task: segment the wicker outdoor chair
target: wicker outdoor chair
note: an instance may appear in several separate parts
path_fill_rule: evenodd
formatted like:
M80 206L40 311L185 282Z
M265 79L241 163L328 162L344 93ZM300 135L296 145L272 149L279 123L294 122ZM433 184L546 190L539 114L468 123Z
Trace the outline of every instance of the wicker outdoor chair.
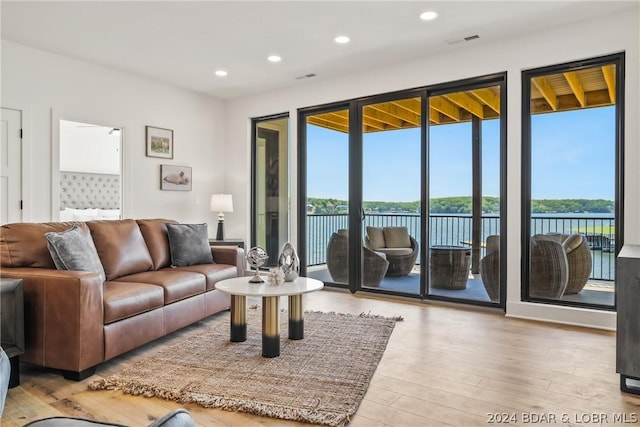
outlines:
M402 276L410 274L415 264L418 254L419 245L415 238L409 235L407 227L388 227L380 228L378 227L366 226L365 247L373 251L386 254L386 258L389 263L389 267L386 273L387 276Z
M336 283L349 283L348 244L348 230L341 229L331 235L327 248L327 267L331 276ZM371 287L377 287L382 281L389 266L385 254L373 251L363 246L362 250L363 262L362 281L364 286Z
M592 266L592 258L587 239L584 235L575 233L570 235L557 233L547 233L533 236L533 239L537 241L544 240L551 240L562 245L566 253L568 268L568 273L567 286L563 294L577 294L584 288L591 274Z
M566 252L561 243L552 240L542 239L536 239L534 235L530 242L529 292L531 296L545 298L558 299L562 297L566 289L568 278L568 266Z
M480 262L479 269L483 284L488 295L491 301L498 301L500 297L500 235L489 235L486 240L486 254Z

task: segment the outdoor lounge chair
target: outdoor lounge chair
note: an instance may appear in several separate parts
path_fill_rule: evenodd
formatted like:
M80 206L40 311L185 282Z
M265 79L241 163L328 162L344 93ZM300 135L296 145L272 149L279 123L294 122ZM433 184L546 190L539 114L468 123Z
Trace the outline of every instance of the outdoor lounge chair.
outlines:
M384 253L389 264L389 267L386 273L387 276L401 276L408 275L412 270L415 264L418 253L419 245L415 238L409 235L407 227L386 227L380 228L378 227L366 226L365 247L373 251Z
M551 240L562 245L566 253L568 268L568 272L567 285L564 294L577 294L584 288L591 274L592 266L592 258L587 239L584 235L575 233L570 235L558 233L547 233L533 236L533 239L537 241L542 240Z
M327 248L327 268L334 281L338 283L349 283L348 244L348 230L341 229L331 235ZM369 287L377 287L383 279L387 270L389 263L386 258L385 254L373 251L363 246L362 251L363 260L362 285Z
M489 235L486 240L486 254L480 262L479 269L483 284L488 295L491 301L498 301L500 297L500 235Z
M577 233L569 235L557 233L535 234L531 239L529 281L530 296L556 299L568 294L576 294L583 289L591 273L592 262L590 250L585 236ZM499 236L494 235L487 238L487 249L486 256L480 261L480 272L484 286L492 301L497 301L499 297L499 260L500 262Z
M534 237L530 241L529 294L534 297L557 299L561 298L566 290L568 277L568 266L566 252L562 244L554 240Z

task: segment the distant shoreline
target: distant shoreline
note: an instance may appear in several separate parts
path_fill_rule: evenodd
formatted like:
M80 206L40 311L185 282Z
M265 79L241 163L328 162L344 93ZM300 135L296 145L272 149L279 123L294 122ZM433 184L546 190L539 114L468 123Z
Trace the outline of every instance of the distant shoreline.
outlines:
M603 216L614 215L615 202L611 200L599 199L534 199L531 203L532 215L560 215L564 216L573 215L598 215ZM472 214L472 196L456 196L454 197L434 198L430 199L430 214L441 214L445 215L460 214ZM405 202L363 201L363 208L367 214L420 214L420 201ZM307 198L307 213L326 214L339 214L348 212L348 201L344 200L328 198L311 198ZM500 208L500 198L493 196L486 196L482 198L483 215L493 215L498 213Z

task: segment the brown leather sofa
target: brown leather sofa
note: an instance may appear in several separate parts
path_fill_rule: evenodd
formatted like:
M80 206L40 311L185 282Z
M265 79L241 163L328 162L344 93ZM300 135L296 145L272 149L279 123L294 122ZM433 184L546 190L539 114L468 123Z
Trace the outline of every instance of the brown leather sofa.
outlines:
M25 352L20 362L61 370L66 378L79 380L94 374L96 365L206 317L230 308L230 297L215 289L215 284L221 280L244 275L244 251L235 247L212 247L214 263L179 267L172 267L166 223L174 220L154 219L137 220L128 219L109 221L5 224L0 229L0 277L23 278L25 313ZM98 272L57 270L47 248L46 232L57 232L69 229L75 223L85 230L89 229L106 274L106 281L102 281Z

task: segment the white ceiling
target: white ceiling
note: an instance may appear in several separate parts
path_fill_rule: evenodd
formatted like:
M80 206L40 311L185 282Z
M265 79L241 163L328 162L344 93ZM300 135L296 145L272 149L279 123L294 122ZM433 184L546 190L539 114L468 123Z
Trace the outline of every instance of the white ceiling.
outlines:
M467 48L494 40L509 38L625 10L638 9L639 1L274 1L21 1L1 0L1 30L3 39L145 76L174 85L222 98L231 98L338 76L430 55L443 50ZM419 21L418 15L427 9L439 12L439 18L430 22ZM348 45L337 45L332 41L337 34L347 34L352 40ZM452 44L446 43L476 34L481 37L477 40ZM265 59L273 52L283 57L282 62L274 64ZM224 78L214 77L214 71L221 68L230 73ZM296 78L314 72L318 77L300 80Z

